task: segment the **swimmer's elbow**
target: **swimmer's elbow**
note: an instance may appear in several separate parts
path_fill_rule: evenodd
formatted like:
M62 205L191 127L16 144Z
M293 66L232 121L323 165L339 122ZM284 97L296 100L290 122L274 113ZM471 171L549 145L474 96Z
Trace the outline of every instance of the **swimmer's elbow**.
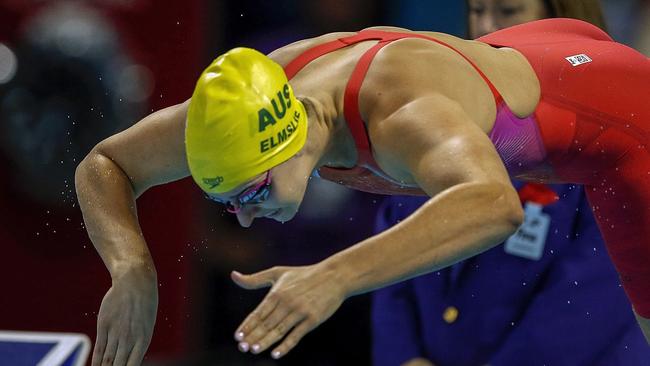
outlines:
M515 233L519 227L523 224L524 220L524 212L520 205L516 208L513 208L511 212L510 211L506 217L506 221L509 225L509 229L508 236L509 236Z
M116 182L116 175L122 178L117 180L124 180L130 185L134 192L136 192L135 184L116 162L102 150L101 143L93 148L79 164L75 171L75 184L78 197L82 194L87 186L100 184L104 181Z
M502 188L502 192L495 204L499 213L498 217L504 225L504 231L506 231L508 236L514 233L522 224L524 220L524 212L520 202L519 196L512 186L504 186Z
M75 170L75 185L78 195L83 192L82 188L89 183L90 180L92 180L92 174L97 173L96 164L96 153L94 148L77 166Z

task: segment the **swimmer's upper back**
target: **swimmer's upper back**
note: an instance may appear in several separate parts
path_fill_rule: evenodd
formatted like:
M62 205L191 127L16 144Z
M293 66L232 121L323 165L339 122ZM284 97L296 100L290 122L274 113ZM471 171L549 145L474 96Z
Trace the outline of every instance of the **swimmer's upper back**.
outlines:
M490 131L496 111L489 87L472 66L457 53L450 49L431 41L410 38L392 42L381 50L374 59L363 83L359 100L361 112L364 117L379 107L393 108L390 104L398 105L415 93L441 93L459 102L486 133ZM534 72L524 57L516 51L509 49L496 49L480 42L464 40L447 34L431 32L413 32L437 39L455 48L473 62L495 86L515 115L523 117L533 113L539 99L539 86ZM291 81L297 95L311 96L320 100L333 118L343 118L343 96L347 82L360 57L377 42L365 41L328 53L307 64ZM355 32L337 32L296 42L272 52L269 56L284 67L294 59L312 47L337 39L352 36ZM406 33L413 31L394 27L374 27L369 29ZM416 82L399 82L409 79L408 73L418 75Z

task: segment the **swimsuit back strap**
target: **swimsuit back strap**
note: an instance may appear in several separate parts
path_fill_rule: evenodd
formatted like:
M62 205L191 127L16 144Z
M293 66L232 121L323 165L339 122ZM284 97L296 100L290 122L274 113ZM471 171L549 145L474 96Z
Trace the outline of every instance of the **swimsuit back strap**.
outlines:
M336 39L310 48L301 54L284 67L285 72L289 81L305 66L312 61L324 55L349 45L341 41L343 39Z
M376 54L385 46L389 44L392 40L382 40L363 54L356 65L347 84L344 95L344 115L356 145L358 154L357 165L364 165L377 166L372 154L370 144L365 124L361 116L359 108L359 93L364 79L367 73L371 63Z
M290 80L303 68L309 63L321 56L356 43L371 40L379 40L380 42L364 54L356 65L351 77L348 81L345 91L344 100L344 114L349 127L354 138L358 154L357 165L367 164L376 167L371 151L365 124L361 118L358 106L358 97L360 88L372 60L378 51L392 40L392 36L388 40L384 40L390 33L375 31L364 31L348 37L344 37L315 46L307 50L301 54L284 67L287 78Z
M311 47L299 55L283 68L289 81L303 68L312 61L324 55L345 47L361 42L369 40L382 40L386 38L386 35L391 33L370 30L359 32L351 36L340 38Z

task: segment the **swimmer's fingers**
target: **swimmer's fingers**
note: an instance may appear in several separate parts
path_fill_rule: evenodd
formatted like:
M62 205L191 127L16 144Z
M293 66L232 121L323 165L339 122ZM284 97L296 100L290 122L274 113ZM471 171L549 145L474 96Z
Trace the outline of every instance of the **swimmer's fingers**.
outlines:
M121 330L119 335L109 333L109 339L101 365L112 366L117 366L140 365L149 343L150 336L148 336L146 326L138 322L128 322L124 321L118 326Z
M239 349L245 352L250 348L253 353L259 353L259 345L256 343L270 332L274 330L278 324L289 314L290 310L287 306L277 306L278 302L278 297L272 290L254 312L250 314L240 327L238 334L246 334L245 338L240 341Z
M127 361L126 366L140 366L144 357L145 352L148 347L148 343L136 342L134 347L129 356L128 363Z
M155 277L148 278L137 272L128 272L113 280L113 285L103 298L98 317L98 332L96 345L92 360L92 366L125 366L133 358L142 357L151 339L155 322L158 298Z
M271 352L271 356L275 359L282 357L294 348L304 336L319 324L313 320L309 319L305 319L296 326L290 334L286 337L282 343Z
M271 291L258 306L241 324L235 332L235 338L238 342L243 340L243 334L249 335L275 308L277 304L277 298ZM232 280L241 287L247 289L257 289L270 286L276 281L278 275L284 269L281 267L273 267L273 268L250 275L244 275L234 270L231 274ZM243 352L249 351L247 345L239 345Z
M101 366L101 362L103 358L104 354L104 350L106 349L107 339L107 330L104 324L102 324L101 320L98 320L97 329L97 335L93 351L92 358L92 366Z
M134 346L134 342L127 335L124 339L119 341L117 349L114 360L113 366L123 366L127 365L127 361L130 354Z
M120 339L119 344L113 364L108 363L108 365L117 366L141 365L145 353L149 343L149 338L143 336L143 332L134 329L130 334L124 334ZM139 337L132 336L132 334L139 334Z
M114 333L109 330L106 348L105 348L101 362L101 365L104 366L104 365L111 366L113 365L118 366L114 362L115 357L118 347L118 340Z
M266 332L264 332L257 340L250 339L251 345L250 347L251 353L256 354L263 352L271 346L279 341L297 324L304 319L304 315L294 312L285 317ZM254 336L251 333L251 338ZM279 311L278 314L282 314Z
M249 275L245 275L235 271L231 271L231 279L239 286L246 289L258 289L270 286L274 284L278 277L288 269L288 267L272 267L272 268Z
M331 316L338 308L346 296L344 282L340 277L339 273L319 266L319 265L300 267L281 267L275 271L272 279L273 287L267 296L254 312L254 316L249 316L238 329L234 338L239 341L240 350L245 352L257 344L255 353L259 353L276 341L282 338L294 325L298 324L285 341L279 351L282 356L296 345L303 335L317 326ZM285 318L289 318L288 323L283 322ZM259 344L260 340L265 340L263 345Z

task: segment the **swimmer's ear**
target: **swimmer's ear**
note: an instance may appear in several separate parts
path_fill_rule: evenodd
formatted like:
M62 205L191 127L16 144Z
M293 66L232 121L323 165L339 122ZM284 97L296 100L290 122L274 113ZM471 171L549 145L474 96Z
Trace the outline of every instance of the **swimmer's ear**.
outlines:
M231 271L231 279L239 286L245 289L257 289L272 286L275 282L277 278L279 271L277 267L275 267L259 272L253 274L247 275L242 274L236 271Z

